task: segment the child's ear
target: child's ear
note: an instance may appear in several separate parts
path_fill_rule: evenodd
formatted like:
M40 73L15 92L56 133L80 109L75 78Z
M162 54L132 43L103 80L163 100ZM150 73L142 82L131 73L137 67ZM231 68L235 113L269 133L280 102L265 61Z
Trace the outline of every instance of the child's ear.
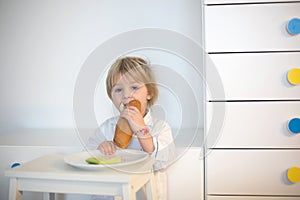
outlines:
M150 94L147 95L147 100L150 100L152 98Z

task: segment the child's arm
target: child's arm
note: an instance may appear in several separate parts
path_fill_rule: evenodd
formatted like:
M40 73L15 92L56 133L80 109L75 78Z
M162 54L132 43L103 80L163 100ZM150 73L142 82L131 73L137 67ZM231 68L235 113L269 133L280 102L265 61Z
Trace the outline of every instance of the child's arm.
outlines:
M155 152L156 162L154 167L155 171L166 167L176 159L176 148L174 142L172 131L171 127L164 121L162 120L157 120L152 128L153 133L155 133L154 137L154 141L156 141L156 147Z
M145 127L134 132L134 133L137 137L144 151L150 154L153 153L154 149L153 137L150 133L149 128L148 129L145 125Z
M103 125L97 129L94 133L95 134L91 135L88 139L88 142L86 146L87 149L90 150L96 150L98 148L99 144L106 140L106 139L103 133Z
M123 117L128 120L128 122L134 134L136 134L141 145L144 151L148 153L152 153L154 151L154 147L152 135L150 134L149 130L146 126L144 119L141 113L137 108L133 106L129 106L129 107L123 110L121 114L121 117Z
M115 123L117 119L118 118L114 117L108 119L101 124L99 128L95 131L93 135L89 137L87 145L87 149L91 150L95 150L97 149L101 150L102 146L104 147L103 151L105 151L109 152L110 151L105 149L109 149L109 148L106 143L110 141L112 143L113 134L114 134Z

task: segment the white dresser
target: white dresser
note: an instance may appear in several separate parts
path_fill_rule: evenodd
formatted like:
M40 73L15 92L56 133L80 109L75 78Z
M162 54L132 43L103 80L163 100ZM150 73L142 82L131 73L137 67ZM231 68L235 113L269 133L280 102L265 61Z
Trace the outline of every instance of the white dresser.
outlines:
M300 32L300 1L290 0L204 0L204 43L206 54L205 78L209 84L219 80L224 88L224 93L215 91L213 87L206 93L206 120L205 131L208 138L213 134L213 139L207 143L205 165L205 199L210 200L292 200L300 199L300 135L299 130L300 122ZM211 118L214 114L219 116L220 129L214 130ZM215 112L221 107L225 112Z

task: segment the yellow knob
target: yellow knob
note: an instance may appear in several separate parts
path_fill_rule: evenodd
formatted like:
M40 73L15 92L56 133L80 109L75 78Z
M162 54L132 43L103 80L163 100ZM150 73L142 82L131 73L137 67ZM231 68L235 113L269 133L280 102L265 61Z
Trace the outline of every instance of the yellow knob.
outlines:
M293 183L300 182L300 168L296 167L294 167L290 168L287 172L287 177L289 181Z
M288 78L289 83L295 85L300 84L300 68L294 68L290 70L287 75L287 80Z

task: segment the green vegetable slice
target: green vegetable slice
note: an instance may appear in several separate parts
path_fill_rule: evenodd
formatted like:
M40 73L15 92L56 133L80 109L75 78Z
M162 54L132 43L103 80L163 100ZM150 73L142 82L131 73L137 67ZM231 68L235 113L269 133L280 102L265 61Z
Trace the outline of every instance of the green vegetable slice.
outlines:
M116 164L121 163L121 159L118 155L118 157L116 157L109 159L101 158L91 157L86 159L85 161L89 164L96 164L94 165L101 164Z

